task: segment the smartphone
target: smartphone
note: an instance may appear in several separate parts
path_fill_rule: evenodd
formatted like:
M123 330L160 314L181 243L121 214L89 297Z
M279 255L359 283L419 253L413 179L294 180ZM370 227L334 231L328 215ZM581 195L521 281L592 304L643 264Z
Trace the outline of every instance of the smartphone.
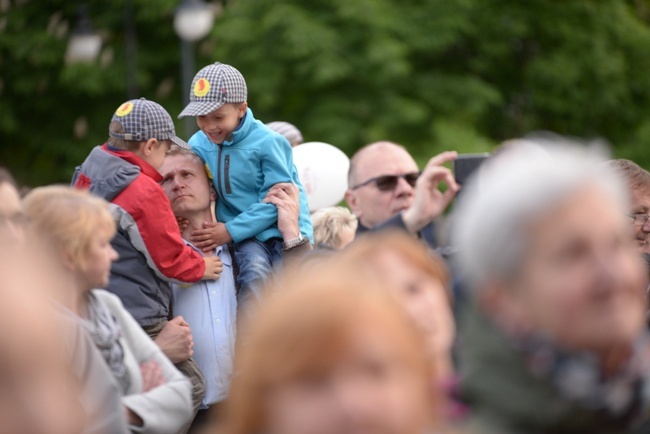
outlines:
M453 162L453 170L455 181L462 186L470 176L471 174L475 172L486 159L489 158L490 153L482 153L478 154L460 154Z

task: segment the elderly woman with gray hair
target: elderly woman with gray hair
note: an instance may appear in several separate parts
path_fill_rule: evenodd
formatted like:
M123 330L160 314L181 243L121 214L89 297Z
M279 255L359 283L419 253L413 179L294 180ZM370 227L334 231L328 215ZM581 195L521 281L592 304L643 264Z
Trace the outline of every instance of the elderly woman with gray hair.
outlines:
M644 267L630 231L626 191L621 181L605 168L597 150L570 143L534 143L506 150L488 163L467 186L455 212L453 238L457 251L457 265L466 282L470 300L465 309L461 327L463 347L462 355L464 379L461 390L472 411L469 433L573 433L577 434L647 432L642 426L647 420L650 362L650 344L644 330L644 291L647 285Z

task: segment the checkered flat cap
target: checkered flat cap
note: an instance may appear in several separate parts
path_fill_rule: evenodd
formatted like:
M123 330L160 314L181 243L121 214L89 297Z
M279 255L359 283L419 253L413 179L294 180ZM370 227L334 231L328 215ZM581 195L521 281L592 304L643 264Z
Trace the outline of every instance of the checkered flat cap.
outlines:
M190 102L178 116L180 118L188 116L199 116L206 115L216 110L226 103L241 103L247 101L247 88L245 80L241 73L234 67L216 61L215 63L207 66L200 70L195 76L193 80L190 92Z
M158 140L168 140L185 149L190 149L190 145L176 136L173 121L170 115L162 106L157 103L143 98L128 101L120 105L112 117L111 122L116 122L122 125L124 133L113 132L109 127L109 136L117 139L135 141L144 141L154 138Z

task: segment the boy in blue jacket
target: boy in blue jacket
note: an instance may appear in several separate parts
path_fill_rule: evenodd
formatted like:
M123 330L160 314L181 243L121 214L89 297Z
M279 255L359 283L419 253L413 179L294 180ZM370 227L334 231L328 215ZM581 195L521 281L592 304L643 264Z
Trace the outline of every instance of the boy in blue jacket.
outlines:
M193 150L206 164L217 192L216 215L218 223L205 222L203 230L194 231L190 240L194 245L207 251L229 242L233 241L235 258L239 269L238 282L240 290L238 300L241 304L252 295L258 297L263 284L273 267L280 264L282 250L309 242L314 237L306 195L294 165L291 146L283 136L274 132L255 118L247 103L247 87L243 75L232 66L217 62L201 69L194 77L190 93L190 102L178 117L195 116L200 130L192 136L189 142ZM273 204L262 201L273 184L291 182L297 185L300 191L300 232L294 238L284 243L277 225L277 209Z

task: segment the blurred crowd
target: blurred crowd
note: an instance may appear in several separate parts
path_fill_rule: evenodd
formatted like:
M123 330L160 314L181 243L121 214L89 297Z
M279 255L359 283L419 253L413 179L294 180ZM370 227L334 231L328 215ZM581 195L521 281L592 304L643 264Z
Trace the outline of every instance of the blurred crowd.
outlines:
M291 159L292 146L301 146L302 133L287 122L257 122L246 102L246 83L236 69L218 62L201 69L193 81L190 103L180 115L195 117L200 130L187 143L176 136L170 114L156 102L140 99L120 104L109 123L107 142L95 147L72 175L70 185L41 186L23 193L8 170L0 167L0 377L0 425L6 434L75 433L371 434L650 433L650 338L649 333L650 173L630 160L612 160L602 143L585 143L546 133L506 141L466 177L449 167L464 157L451 150L432 157L421 170L405 146L387 141L368 144L351 156L345 204L309 212L306 194Z

